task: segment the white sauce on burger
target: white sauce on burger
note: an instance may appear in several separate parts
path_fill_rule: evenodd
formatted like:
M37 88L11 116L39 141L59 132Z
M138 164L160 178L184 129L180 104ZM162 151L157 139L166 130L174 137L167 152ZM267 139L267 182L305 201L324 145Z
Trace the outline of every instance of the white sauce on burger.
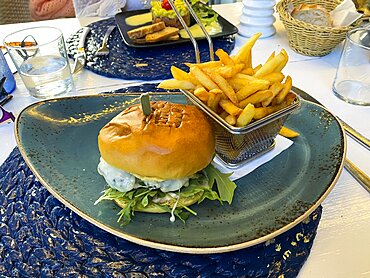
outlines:
M127 192L133 189L141 187L146 187L150 189L159 189L163 192L170 192L178 190L184 186L189 186L189 178L178 179L174 180L156 181L152 181L141 179L145 186L139 184L139 179L133 175L120 169L114 167L108 164L104 159L100 158L100 162L98 166L98 173L104 177L108 185L113 188L121 192Z

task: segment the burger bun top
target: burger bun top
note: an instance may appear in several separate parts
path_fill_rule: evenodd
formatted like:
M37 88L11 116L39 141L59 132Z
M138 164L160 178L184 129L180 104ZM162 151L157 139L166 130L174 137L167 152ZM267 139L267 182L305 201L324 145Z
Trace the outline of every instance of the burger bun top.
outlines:
M215 140L211 125L204 114L197 108L193 106L160 101L161 102L151 102L152 113L148 116L144 115L139 104L131 106L116 116L100 130L98 137L98 145L102 158L110 165L146 180L154 180L158 181L185 178L205 168L213 159L215 148Z

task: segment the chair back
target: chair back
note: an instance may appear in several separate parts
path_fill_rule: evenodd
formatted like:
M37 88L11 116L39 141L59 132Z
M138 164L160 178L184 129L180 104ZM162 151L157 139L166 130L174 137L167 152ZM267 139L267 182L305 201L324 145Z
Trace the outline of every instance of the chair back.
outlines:
M7 24L32 21L32 19L30 15L29 6L29 0L1 0L0 9L0 24Z

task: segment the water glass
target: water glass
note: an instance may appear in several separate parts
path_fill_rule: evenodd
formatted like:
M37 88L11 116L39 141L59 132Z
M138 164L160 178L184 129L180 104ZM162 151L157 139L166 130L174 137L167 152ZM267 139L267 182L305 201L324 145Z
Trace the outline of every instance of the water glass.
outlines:
M74 87L64 40L62 32L58 28L50 27L34 27L17 31L8 35L4 39L4 44L14 63L26 87L31 95L36 98L45 99L70 92Z
M334 94L346 102L359 105L370 105L370 27L365 28L359 28L352 30L347 33L346 39L337 70L333 85Z

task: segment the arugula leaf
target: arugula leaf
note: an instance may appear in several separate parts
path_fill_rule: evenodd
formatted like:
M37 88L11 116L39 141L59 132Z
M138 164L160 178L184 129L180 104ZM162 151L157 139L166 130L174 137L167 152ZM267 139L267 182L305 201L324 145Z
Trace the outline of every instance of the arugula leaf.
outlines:
M125 193L121 192L109 187L109 188L103 191L103 195L98 198L99 199L95 201L94 205L98 204L99 203L104 200L112 200L124 197L125 195Z
M121 222L121 224L122 226L127 224L130 222L131 222L132 217L134 214L134 209L133 209L135 205L135 200L132 200L126 207L120 210L117 214L119 217L117 221L117 222Z
M206 199L213 200L211 201L215 200L219 200L222 205L222 201L219 195L216 191L211 190L207 190L206 192L205 190L201 198L199 199L198 204L200 203Z
M209 179L210 184L212 184L216 182L219 195L222 201L226 201L230 204L231 204L236 186L236 184L229 179L229 176L233 173L226 174L222 173L216 168L211 164L209 164L205 169L204 171L206 172Z
M186 211L184 211L181 209L175 209L174 213L175 217L176 215L184 224L190 215L190 212Z

